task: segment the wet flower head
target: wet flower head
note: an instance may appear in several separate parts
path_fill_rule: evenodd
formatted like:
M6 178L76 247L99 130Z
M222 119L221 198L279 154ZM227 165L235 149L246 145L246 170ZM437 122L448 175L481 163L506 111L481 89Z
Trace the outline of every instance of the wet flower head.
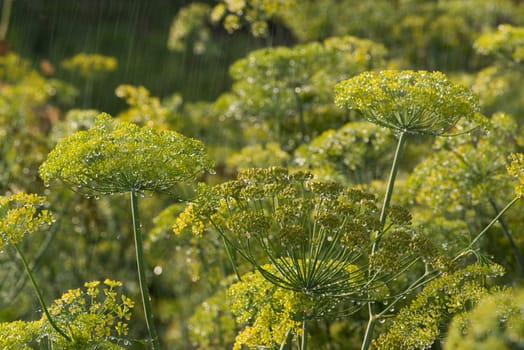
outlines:
M397 132L404 132L418 134L440 135L446 132L454 126L460 118L472 118L479 108L477 99L467 88L450 82L444 74L439 72L386 70L377 72L365 72L348 80L338 83L335 87L335 102L339 107L357 110L369 121L389 128Z
M116 121L108 115L103 113L97 117L94 127L86 131L79 131L64 139L55 147L39 170L41 178L47 183L57 179L72 187L103 194L122 193L132 191L170 192L179 183L190 180L211 168L212 164L206 155L204 146L201 142L184 136L174 131L158 130L146 127L141 128L134 124Z
M515 191L517 196L521 198L524 196L524 154L520 153L515 153L510 156L510 163L507 169L509 174L513 176L517 179L518 183L515 187Z
M77 348L109 348L121 349L112 342L123 341L122 337L128 334L128 321L130 320L135 303L131 298L121 292L122 282L108 279L102 282L97 280L84 283L84 287L70 290L63 294L60 298L55 300L49 311L59 325L64 329L68 329L69 334ZM59 348L68 348L69 344L48 325L44 324L45 330L49 335L50 339L57 344ZM44 317L41 322L46 322Z
M212 187L199 188L200 195L178 218L174 228L177 234L189 229L199 234L207 221L225 237L232 246L270 281L281 287L310 295L348 295L364 288L360 279L349 281L354 272L348 270L369 246L372 233L378 230L380 224L374 195L357 189L347 189L335 183L322 183L313 181L310 174L302 172L290 173L287 169L274 167L265 169L248 169L240 172L238 179ZM261 267L257 258L264 255L279 272L274 273Z
M23 239L24 235L32 233L47 225L51 225L55 219L52 213L47 210L41 210L46 198L35 194L27 194L21 192L10 196L0 196L0 252L4 245L13 244L17 244Z

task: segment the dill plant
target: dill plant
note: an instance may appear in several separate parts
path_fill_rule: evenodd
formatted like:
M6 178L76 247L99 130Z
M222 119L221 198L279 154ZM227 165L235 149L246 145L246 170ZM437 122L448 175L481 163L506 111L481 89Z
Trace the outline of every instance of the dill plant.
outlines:
M168 49L174 51L181 52L191 47L193 54L200 55L206 53L211 41L211 33L207 25L208 14L211 10L209 5L201 3L191 3L179 11L173 20L170 27L167 43ZM193 46L189 47L190 42Z
M11 245L15 248L18 255L22 261L25 271L28 276L37 295L38 300L47 319L56 332L70 342L71 338L55 322L51 316L44 300L41 290L36 281L33 275L25 257L18 245L26 235L31 234L46 226L51 225L55 219L52 213L47 210L40 210L44 203L45 198L34 194L28 194L20 192L11 196L2 196L0 199L0 233L1 237L0 244L0 250L2 250L4 245Z
M43 208L46 197L20 192L13 195L0 197L0 250L13 246L22 262L42 309L43 314L40 320L31 322L17 321L0 323L0 348L29 348L32 343L47 342L51 347L58 346L63 349L79 349L94 346L106 349L114 349L121 348L113 342L119 342L122 336L127 334L127 319L129 321L134 302L122 293L118 301L115 288L122 286L122 282L107 280L104 283L103 293L101 293L99 281L90 282L85 284L86 292L82 292L78 289L69 291L48 308L41 290L19 245L26 236L31 235L52 224L56 218L51 212Z
M210 171L212 164L205 154L205 148L201 142L186 137L176 132L167 130L158 130L125 122L119 122L106 114L101 114L97 118L93 127L85 131L79 131L60 141L50 153L47 159L41 166L39 172L42 179L47 183L55 180L59 180L74 190L97 196L101 194L129 193L131 205L139 282L147 327L152 348L159 349L160 345L152 314L144 258L141 227L139 214L138 197L146 192L161 193L174 193L176 186L183 182L190 181L206 171Z
M296 339L301 350L308 349L308 324L313 320L352 314L360 309L367 301L390 300L403 294L391 282L402 275L420 261L436 266L440 264L440 256L428 240L416 234L410 227L409 214L400 208L389 210L388 236L383 239L383 245L371 256L367 254L373 242L373 235L380 229L379 211L374 195L358 189L346 189L335 183L324 183L313 181L310 174L301 172L292 173L282 168L242 170L237 179L214 186L200 185L198 196L177 219L174 228L175 234L186 231L201 234L208 230L216 230L223 238L227 249L240 255L254 267L260 278L267 280L271 284L264 287L289 298L288 310L276 307L277 311L271 317L275 319L282 317L290 321L289 326L271 341L270 336L262 331L265 318L255 302L252 310L242 311L258 320L237 336L237 342L273 346L275 341L284 345ZM243 279L252 277L243 276L237 271L239 289L251 293ZM235 299L244 297L238 291L233 293ZM234 267L239 264L230 256Z
M479 230L486 217L498 215L500 210L499 206L513 196L513 179L506 169L508 155L516 149L513 132L517 127L515 120L505 113L497 113L484 123L483 129L449 138L443 138L437 141L434 146L435 152L419 164L407 178L404 186L406 199L418 212L423 224L431 226L437 215L450 220L461 220L469 222L470 232ZM524 270L524 262L513 234L504 219L499 218L499 223L512 251L520 276ZM471 123L462 123L457 129L472 129ZM471 233L466 233L460 239L467 241ZM455 234L455 239L460 235Z
M233 99L229 104L228 113L240 121L265 125L276 140L284 150L292 150L302 143L308 142L320 132L330 128L341 127L345 116L332 105L333 94L332 87L336 82L366 70L382 66L387 51L383 45L371 41L350 36L335 38L328 38L322 41L303 44L292 47L275 47L256 50L231 65L230 74L234 81L231 91ZM318 118L318 114L322 114L323 118Z
M0 323L0 348L5 349L31 349L40 348L44 349L55 348L71 350L86 349L93 349L116 350L125 349L129 343L121 337L128 334L128 326L127 322L130 318L134 303L130 298L120 292L121 282L107 279L103 281L92 281L84 283L84 288L71 289L65 293L50 306L48 311L52 318L53 324L44 316L36 321L17 321ZM63 329L67 332L68 339L56 330Z
M355 77L339 83L335 86L335 102L339 107L358 111L366 120L390 129L398 135L398 141L388 181L380 216L380 224L376 238L372 244L371 257L378 251L386 222L387 214L394 188L401 155L408 135L442 135L454 127L461 118L472 120L479 108L478 99L465 87L453 83L441 72L384 70L375 72L365 72ZM377 319L377 314L374 305L368 302L369 319L362 345L362 350L368 350ZM427 276L423 274L422 279Z

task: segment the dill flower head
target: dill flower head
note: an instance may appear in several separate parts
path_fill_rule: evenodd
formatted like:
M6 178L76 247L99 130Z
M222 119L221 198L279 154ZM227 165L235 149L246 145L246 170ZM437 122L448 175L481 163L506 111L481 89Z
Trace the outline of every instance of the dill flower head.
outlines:
M62 329L67 329L75 348L85 348L122 349L116 343L121 342L128 333L128 321L130 320L135 303L131 298L121 292L122 282L107 279L102 282L97 280L84 283L84 288L71 289L65 293L50 306L49 312ZM64 349L72 346L51 327L43 315L41 320L43 324L42 331L46 333L51 341L59 348Z
M55 219L52 213L47 210L40 210L45 201L45 197L34 194L28 194L22 192L9 196L0 196L0 252L4 245L15 244L20 243L26 234L32 233L47 225L51 225Z
M110 56L106 56L98 54L80 53L72 57L63 61L62 65L66 70L78 72L82 77L86 78L98 76L102 74L116 70L118 66L118 62L116 58Z
M480 36L474 43L474 49L481 54L488 55L492 55L505 61L520 64L522 64L524 57L524 27L518 27L506 24L503 24L498 26L496 31L486 33Z
M146 127L141 128L132 123L118 122L103 112L97 117L94 127L86 131L79 131L64 139L53 149L39 170L40 177L47 183L57 179L62 181L69 186L97 193L108 194L135 191L170 192L179 183L190 180L204 172L211 170L212 163L207 157L204 146L201 142L184 136L174 131L158 130Z
M335 102L339 107L357 110L369 121L396 131L417 134L441 135L453 127L461 117L472 118L479 108L477 99L467 88L450 82L444 74L439 72L386 70L377 72L365 72L357 76L339 83L335 87Z
M517 179L518 183L515 187L515 192L518 197L522 198L524 194L524 154L520 153L515 153L510 155L510 163L507 168L509 174L513 176Z

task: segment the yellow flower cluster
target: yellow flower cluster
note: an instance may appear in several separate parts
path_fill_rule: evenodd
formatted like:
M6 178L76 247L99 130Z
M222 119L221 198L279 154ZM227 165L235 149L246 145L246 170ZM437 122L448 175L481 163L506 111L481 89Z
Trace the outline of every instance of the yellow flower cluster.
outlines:
M339 83L335 86L335 103L340 107L359 111L369 121L396 131L417 134L441 135L448 131L462 118L471 119L479 109L478 100L466 87L452 83L442 72L385 70L377 72L365 72L355 77Z
M169 192L179 183L192 180L204 171L210 171L212 163L207 157L204 145L199 141L184 136L174 131L140 127L131 123L117 121L103 112L96 118L94 127L86 131L79 131L62 140L49 155L47 161L40 167L39 174L45 182L58 179L72 187L82 188L91 193L113 194L134 191Z
M244 328L238 333L235 339L234 350L239 350L247 346L251 348L265 347L272 348L281 344L286 339L288 331L299 335L301 322L299 314L301 314L306 302L305 298L298 293L276 287L265 279L259 272L251 272L242 276L242 281L233 284L227 292L230 299L232 312L235 316L238 323L245 324ZM269 265L265 265L265 269L274 269Z
M48 309L50 313L62 329L67 329L71 338L75 344L92 345L112 338L114 334L119 337L127 334L128 330L127 322L130 318L134 303L132 299L125 295L117 292L116 288L121 287L123 282L107 279L102 282L97 280L84 283L85 289L78 288L67 291ZM57 344L61 344L66 341L49 326L50 338Z
M82 77L87 78L91 78L106 72L110 72L116 70L118 65L118 61L113 57L96 54L80 53L62 62L63 67L68 70L73 71L77 71Z
M245 22L249 25L251 33L256 37L264 37L268 35L268 21L272 18L291 8L295 4L295 0L221 0L213 9L210 15L210 19L213 23L217 23L222 20L225 29L231 33L242 28Z
M55 218L51 212L41 208L44 204L46 198L35 194L28 194L20 192L13 195L0 197L0 250L2 250L4 245L15 244L20 243L26 234L30 234L37 231L43 227L50 225L54 222Z
M511 163L508 167L508 173L518 179L518 183L515 187L515 192L517 196L521 198L524 194L524 154L520 153L515 153L510 156Z

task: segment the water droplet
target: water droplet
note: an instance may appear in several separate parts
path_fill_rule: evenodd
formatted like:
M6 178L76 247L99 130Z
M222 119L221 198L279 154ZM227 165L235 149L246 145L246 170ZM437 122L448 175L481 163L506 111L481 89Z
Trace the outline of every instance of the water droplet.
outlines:
M162 267L157 265L157 266L154 267L153 271L155 275L161 275L163 271L163 268Z

